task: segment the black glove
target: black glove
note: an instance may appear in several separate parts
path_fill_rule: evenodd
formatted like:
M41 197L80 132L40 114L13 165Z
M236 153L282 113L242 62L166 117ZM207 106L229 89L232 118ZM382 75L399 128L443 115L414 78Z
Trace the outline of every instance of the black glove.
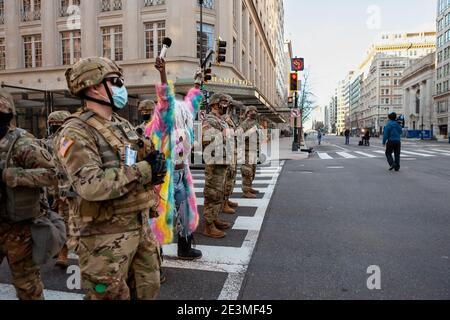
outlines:
M164 179L167 173L167 165L164 154L160 153L159 151L155 151L155 152L150 153L145 159L150 165L152 169L152 179L151 183L154 185L159 185L164 183Z

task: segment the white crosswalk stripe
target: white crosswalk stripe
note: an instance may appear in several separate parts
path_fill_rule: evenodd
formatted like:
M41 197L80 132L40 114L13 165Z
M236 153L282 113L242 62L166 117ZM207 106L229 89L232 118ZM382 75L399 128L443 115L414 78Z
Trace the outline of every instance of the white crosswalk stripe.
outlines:
M326 153L318 153L318 156L323 160L327 160L334 159Z
M450 153L450 150L435 149L431 149L432 151L436 151L441 153L442 154L446 155Z
M347 151L321 152L317 152L317 155L320 160L333 160L360 159L367 159L384 158L386 151L382 150L371 149L365 152L359 151ZM403 148L401 156L403 158L430 158L444 156L450 156L450 150L436 149L422 149L404 150Z
M377 158L378 156L370 154L363 152L358 151L354 152L365 157L370 158Z
M338 152L336 153L346 159L355 159L358 158L346 152Z
M408 151L404 150L402 150L402 153L409 155L419 156L424 157L435 157L434 155L426 154L415 152Z

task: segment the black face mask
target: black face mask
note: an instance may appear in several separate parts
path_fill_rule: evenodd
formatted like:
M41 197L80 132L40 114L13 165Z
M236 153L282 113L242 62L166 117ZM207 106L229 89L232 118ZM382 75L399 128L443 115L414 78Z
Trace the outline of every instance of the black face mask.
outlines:
M6 113L0 113L0 139L4 139L3 138L7 133L9 129L10 124L13 118L14 117L12 113L4 114Z
M142 115L143 120L145 121L149 121L151 119L151 115L149 114L146 114Z
M62 127L59 125L51 125L50 128L50 134L54 134Z

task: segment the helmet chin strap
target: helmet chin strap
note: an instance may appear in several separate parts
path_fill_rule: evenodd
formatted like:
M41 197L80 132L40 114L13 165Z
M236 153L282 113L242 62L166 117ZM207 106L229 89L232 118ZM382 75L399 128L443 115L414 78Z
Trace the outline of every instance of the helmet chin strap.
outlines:
M108 97L110 101L109 103L103 100L102 100L85 95L83 97L84 101L85 100L91 101L105 106L111 107L114 112L117 112L119 109L115 106L112 94L107 84L107 82L105 78L102 82L103 86L104 86L107 93Z

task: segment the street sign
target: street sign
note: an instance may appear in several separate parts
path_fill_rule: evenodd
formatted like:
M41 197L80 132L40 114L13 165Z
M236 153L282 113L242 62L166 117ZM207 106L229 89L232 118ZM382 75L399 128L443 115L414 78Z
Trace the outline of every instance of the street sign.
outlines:
M291 68L293 72L305 71L304 70L304 58L293 58L292 61L292 66Z

